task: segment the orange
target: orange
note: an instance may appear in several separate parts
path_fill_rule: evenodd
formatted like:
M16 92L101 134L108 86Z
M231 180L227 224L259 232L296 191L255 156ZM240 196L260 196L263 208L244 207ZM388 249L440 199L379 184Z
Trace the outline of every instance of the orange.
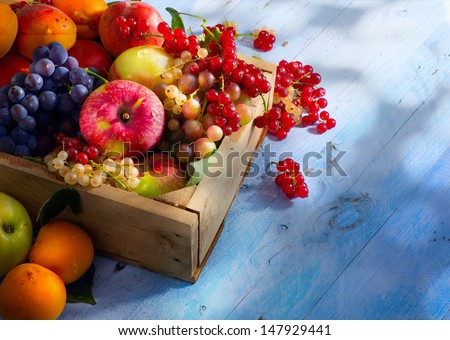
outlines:
M53 0L53 5L65 13L74 21L77 26L77 39L95 40L99 35L98 27L101 16L108 7L107 3L103 0L79 0L75 1L59 0Z
M58 42L67 50L73 46L76 40L77 27L71 18L63 12L52 6L41 4L34 4L24 7L17 11L18 25L18 31L15 43L16 49L23 56L31 60L34 49L42 45L47 45L52 42Z
M31 250L29 257L30 262L38 264L49 269L61 277L65 284L71 283L79 279L91 266L94 256L94 249L93 244L88 234L78 226L72 223L64 221L52 221L43 226L38 233L36 240Z
M66 288L61 278L51 271L39 265L30 263L24 263L13 268L5 277L0 287L0 314L4 319L11 320L53 320L57 319L64 309L66 302Z
M18 20L16 15L8 5L0 2L0 16L1 20L0 21L0 58L2 58L11 48L15 40L17 34L18 28Z

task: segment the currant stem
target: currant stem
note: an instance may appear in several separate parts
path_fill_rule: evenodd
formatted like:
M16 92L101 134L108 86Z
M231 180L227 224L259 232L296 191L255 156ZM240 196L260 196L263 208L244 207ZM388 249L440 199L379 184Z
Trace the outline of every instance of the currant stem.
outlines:
M88 68L84 68L87 73L99 79L106 84L107 83L109 83L109 81L95 72L92 71Z
M88 161L95 167L103 171L109 176L117 183L121 186L121 188L125 190L132 191L126 184L121 181L113 174L103 166L97 163L92 160Z

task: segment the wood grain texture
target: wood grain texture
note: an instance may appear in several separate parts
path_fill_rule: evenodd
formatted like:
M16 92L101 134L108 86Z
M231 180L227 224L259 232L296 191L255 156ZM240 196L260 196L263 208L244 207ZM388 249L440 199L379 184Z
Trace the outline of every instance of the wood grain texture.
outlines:
M323 135L317 135L309 129L297 128L281 143L267 137L259 150L250 172L229 211L221 234L198 281L193 285L128 265L119 271L115 261L101 256L95 257L96 273L93 290L98 305L68 304L62 315L63 319L404 319L450 319L450 231L448 207L449 201L450 89L450 4L445 1L242 1L234 0L177 2L162 0L152 3L167 21L171 19L164 7L204 16L211 25L226 20L236 21L242 33L266 25L277 30L277 45L272 52L263 53L253 50L250 39L242 37L238 46L240 53L258 56L272 63L285 59L311 64L322 75L331 114L337 119L337 127ZM309 175L306 179L310 190L310 198L303 200L288 201L275 185L270 161L288 154L298 160ZM186 24L198 28L199 20L185 17ZM327 168L333 158L339 167Z

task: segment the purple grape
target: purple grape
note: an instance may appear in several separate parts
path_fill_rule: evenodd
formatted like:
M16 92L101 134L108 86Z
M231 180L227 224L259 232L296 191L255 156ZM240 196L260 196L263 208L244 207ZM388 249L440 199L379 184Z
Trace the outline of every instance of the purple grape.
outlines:
M46 46L40 46L36 48L35 48L33 52L32 59L33 62L36 62L42 59L47 58L48 58L49 54L49 48Z
M10 109L11 116L14 121L18 122L25 118L28 114L28 112L26 108L21 104L14 104Z
M58 46L62 47L62 44L56 41L53 41L47 45L49 49L51 49L56 46Z
M54 110L57 106L57 98L58 100L56 93L55 93L51 91L44 91L39 95L39 99L40 107L45 110L48 111Z
M34 62L32 62L29 67L29 73L36 73L36 68L35 70L36 63Z
M50 120L49 114L48 112L43 110L39 110L32 116L34 117L36 121L36 125L41 128L47 126Z
M42 89L42 88L44 84L44 80L41 75L34 73L29 73L25 78L24 84L25 84L26 89L36 92Z
M9 99L8 95L2 92L0 92L0 108L8 108L9 106Z
M39 108L39 100L37 96L33 94L28 94L22 99L21 104L27 109L28 113L32 113L36 112Z
M12 123L12 119L10 111L8 108L1 108L0 111L0 124L6 126L7 126Z
M89 76L86 70L80 67L77 67L70 71L70 79L73 85L78 84L87 85Z
M69 75L71 73L70 72L67 68L63 66L58 66L52 76L53 80L58 84L60 84L69 83L70 79Z
M21 145L16 145L13 151L13 154L20 157L26 156L30 156L30 151L28 146L23 144Z
M42 91L48 91L57 92L58 88L58 86L53 78L45 78L44 80L44 84L41 90Z
M66 67L69 71L70 71L78 67L79 67L79 63L78 63L77 59L71 56L69 56L66 61L62 66Z
M30 135L30 137L27 143L27 145L30 150L30 151L34 151L37 147L38 146L38 142L36 136L32 135Z
M8 134L8 130L5 126L1 125L0 126L0 137L6 136Z
M30 136L28 132L24 130L19 127L15 127L11 132L10 135L13 140L14 140L15 144L24 144L28 142Z
M15 143L13 139L9 136L4 136L0 138L0 152L10 153L10 154L14 151L15 145Z
M22 87L24 86L24 82L27 75L26 74L22 72L18 72L12 76L10 81L11 85L19 86Z
M31 116L26 116L25 118L20 121L19 122L19 127L26 131L31 132L35 129L36 125L36 123L35 119Z
M36 62L35 67L35 72L40 75L44 78L47 78L51 76L55 70L55 64L49 59L47 57Z
M66 112L70 111L75 108L75 103L71 97L72 96L68 93L58 94L58 109L62 111Z
M66 49L62 46L61 45L59 46L55 46L50 49L49 54L49 59L53 61L55 65L60 65L65 63L68 57L68 53Z
M8 96L11 102L14 103L19 103L25 96L25 92L23 88L19 86L12 86L8 91Z
M89 94L89 91L87 87L81 84L76 84L76 85L72 87L71 94L70 94L73 101L77 103L83 103Z

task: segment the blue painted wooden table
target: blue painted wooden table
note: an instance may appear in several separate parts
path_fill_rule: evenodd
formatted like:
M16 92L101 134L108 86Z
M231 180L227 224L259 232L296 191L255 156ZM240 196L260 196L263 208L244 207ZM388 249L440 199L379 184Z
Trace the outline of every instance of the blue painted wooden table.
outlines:
M116 261L101 257L95 259L96 273L93 291L97 305L67 304L61 319L427 319L450 319L450 150L450 3L446 1L237 1L159 1L151 1L166 21L171 19L165 7L206 17L211 25L228 20L237 22L242 33L264 25L277 30L277 44L271 52L261 53L252 49L250 40L243 39L237 49L244 54L256 55L270 62L299 60L312 65L323 77L330 111L338 123L336 128L320 136L304 128L297 128L282 142L266 138L255 161L262 170L258 175L246 179L227 216L223 231L197 283L193 285L128 265L122 270L116 271ZM276 160L284 152L290 153L308 172L309 198L290 201L284 197L270 175L267 163L269 156ZM198 28L199 20L185 17L186 23Z

